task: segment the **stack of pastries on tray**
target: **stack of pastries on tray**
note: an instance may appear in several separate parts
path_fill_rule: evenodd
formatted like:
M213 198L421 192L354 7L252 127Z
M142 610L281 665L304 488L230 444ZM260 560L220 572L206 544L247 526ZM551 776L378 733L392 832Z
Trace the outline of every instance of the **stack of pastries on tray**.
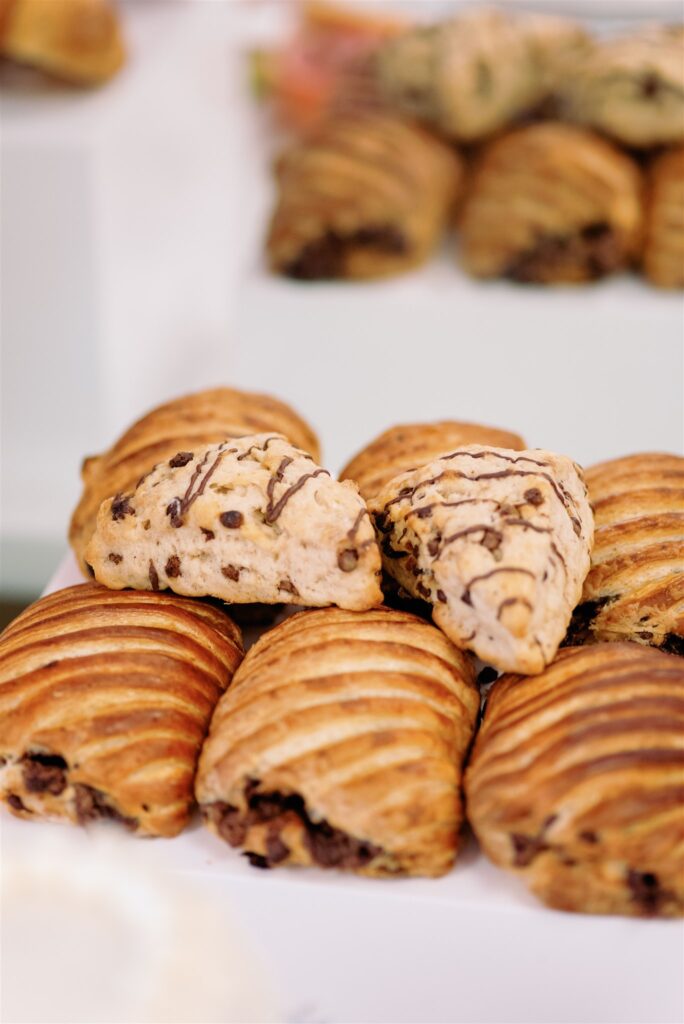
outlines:
M631 268L640 271L654 286L684 288L684 27L646 25L615 38L595 37L573 20L543 14L478 7L434 24L408 26L378 37L365 58L365 88L360 99L357 89L299 136L276 163L277 198L266 243L269 263L275 272L299 279L370 279L394 274L425 262L451 227L457 230L461 264L471 276L540 284L581 283Z
M173 836L184 828L195 805L218 840L243 852L254 866L315 865L373 876L442 875L452 867L466 819L491 860L521 877L542 900L554 907L585 912L672 916L684 913L684 820L684 458L665 454L632 455L583 470L567 456L526 446L519 434L483 425L450 421L396 426L370 442L336 478L319 465L318 439L306 422L283 402L225 387L180 398L146 414L104 454L84 460L82 496L72 517L71 542L87 581L42 598L21 614L0 637L0 798L22 819L115 820L142 836ZM263 631L248 651L232 613L255 604L279 609L280 622ZM482 707L481 683L500 673ZM304 608L289 616L282 605Z

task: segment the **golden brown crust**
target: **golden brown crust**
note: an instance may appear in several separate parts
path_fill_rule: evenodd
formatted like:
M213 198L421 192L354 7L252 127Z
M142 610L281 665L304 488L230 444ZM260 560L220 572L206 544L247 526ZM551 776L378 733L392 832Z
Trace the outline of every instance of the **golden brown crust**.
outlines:
M684 663L672 656L624 643L565 649L545 672L535 677L503 676L490 692L483 722L465 778L468 817L486 854L498 865L517 872L539 899L562 910L607 914L678 916L684 914L684 846L682 842L682 803L684 799Z
M182 831L193 803L193 783L198 756L214 707L242 658L241 632L224 613L208 604L157 594L110 591L94 584L81 584L53 594L36 602L11 623L0 639L0 796L16 815L29 819L55 817L80 822L103 816L121 819L139 834L170 836Z
M519 450L525 448L525 443L519 435L502 429L476 424L454 421L441 421L432 423L408 424L394 426L385 431L363 448L341 471L340 478L353 480L358 486L362 497L368 501L387 485L394 476L417 468L458 447L476 444Z
M195 792L210 828L233 845L245 848L260 867L283 863L347 868L368 875L407 874L439 875L450 869L456 850L461 817L459 789L461 766L474 730L480 701L471 664L438 630L412 615L381 608L363 614L332 609L300 613L264 635L250 651L227 696L219 703L201 759Z
M641 178L636 164L624 153L592 133L570 125L551 122L521 128L503 136L486 148L475 171L462 212L462 255L465 268L476 277L506 277L522 283L577 283L598 278L630 265L640 245L642 215Z
M0 51L2 55L31 66L77 85L96 85L107 80L119 71L125 60L125 52L116 9L108 0L12 0L0 13L1 26Z
M666 288L684 288L684 145L663 153L653 161L648 174L648 199L646 209L646 235L643 259L644 272L653 284Z
M186 450L191 451L234 437L265 431L284 434L294 444L318 459L320 454L318 440L308 424L284 403L273 397L225 388L216 388L190 394L156 407L131 426L107 452L85 459L82 468L83 492L71 519L69 539L83 570L87 572L84 554L95 528L98 510L102 501L118 493L124 494L133 490L140 479L158 463Z
M659 647L674 653L684 654L684 458L666 453L641 453L595 465L585 472L595 516L596 531L591 570L585 582L581 603L575 611L569 637L573 643L619 640L630 640Z
M279 197L270 227L267 245L271 268L280 273L300 279L381 277L405 271L423 262L435 246L446 223L461 182L462 170L460 158L451 148L414 125L388 115L356 115L337 119L324 127L319 135L292 148L281 158L278 168Z

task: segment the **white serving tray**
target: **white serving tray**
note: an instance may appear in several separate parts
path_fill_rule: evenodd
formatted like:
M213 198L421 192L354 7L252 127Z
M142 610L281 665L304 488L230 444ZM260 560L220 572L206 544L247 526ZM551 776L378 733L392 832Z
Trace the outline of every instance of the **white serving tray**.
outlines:
M254 950L282 1010L277 1019L296 1022L430 1024L442 1022L553 1024L557 1022L656 1024L681 1022L684 1011L684 923L573 915L548 910L539 905L516 879L490 865L469 838L453 872L439 880L368 880L320 870L280 869L264 873L251 868L241 856L196 823L174 840L132 840L127 844L140 869L183 882L191 877L244 933L247 947ZM62 832L67 826L27 823L3 814L0 818L1 856L18 858L41 837ZM82 581L74 559L68 556L48 585L47 592ZM86 851L93 830L71 830ZM16 1005L13 977L6 977L4 990ZM77 1001L70 1015L59 1020L79 1021ZM145 905L140 906L140 928L147 928ZM3 942L12 944L12 932L3 932ZM103 1005L101 1021L110 1020ZM64 999L76 999L72 988Z

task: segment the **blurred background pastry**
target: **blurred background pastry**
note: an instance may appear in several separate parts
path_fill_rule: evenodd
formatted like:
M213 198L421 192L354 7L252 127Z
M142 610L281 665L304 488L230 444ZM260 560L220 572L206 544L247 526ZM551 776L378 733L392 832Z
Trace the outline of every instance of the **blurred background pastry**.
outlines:
M665 151L654 158L648 169L645 235L643 258L644 271L651 283L664 288L684 288L684 144Z

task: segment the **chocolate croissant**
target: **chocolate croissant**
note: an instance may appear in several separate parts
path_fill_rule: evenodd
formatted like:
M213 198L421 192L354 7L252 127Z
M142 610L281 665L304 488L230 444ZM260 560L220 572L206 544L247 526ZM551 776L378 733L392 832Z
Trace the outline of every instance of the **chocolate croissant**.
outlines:
M504 277L522 283L558 284L591 281L628 266L638 252L642 221L641 182L637 164L606 141L575 126L549 122L526 127L505 135L486 148L475 171L461 217L462 262L471 275L484 278Z
M156 407L131 426L108 451L85 459L82 468L83 492L71 519L69 539L83 570L87 572L84 553L94 531L98 510L104 500L117 494L130 492L142 477L159 462L171 458L180 451L192 450L235 437L262 432L282 433L296 445L318 458L319 446L317 438L306 422L284 403L272 397L225 388L216 388L187 395Z
M199 753L216 703L243 657L240 631L224 613L206 604L155 594L116 593L92 584L82 584L53 594L32 604L0 635L0 797L14 814L26 819L61 818L80 824L99 818L116 819L140 835L172 836L184 829L193 803L193 784Z
M380 91L390 106L433 126L449 139L474 143L504 128L512 121L536 107L554 91L559 73L588 45L587 35L581 27L569 20L541 15L512 15L508 12L481 9L466 12L451 20L426 27L417 27L384 43L377 56L376 73Z
M595 465L585 472L595 518L596 532L590 572L585 581L581 603L575 610L569 632L569 641L574 644L599 641L628 640L659 647L664 650L684 655L684 457L663 453L642 453Z
M368 512L353 483L335 481L327 471L317 466L308 454L290 444L282 435L258 434L187 452L179 452L150 471L131 492L117 495L101 504L95 532L84 555L98 580L111 588L168 589L187 596L211 596L232 603L290 603L317 606L333 604L360 611L381 603L380 557Z
M552 660L565 634L588 571L593 535L593 519L580 469L566 457L537 449L523 452L472 445L446 454L419 469L397 476L368 503L380 537L384 569L411 596L430 602L435 623L461 648L470 649L491 666L504 671L539 672Z
M442 421L433 423L406 424L389 428L362 449L340 472L340 479L350 479L356 483L363 498L369 500L388 484L393 477L427 463L460 446L478 444L518 450L525 447L524 441L519 435L497 428L453 421Z
M643 256L643 269L650 282L662 288L684 288L684 144L663 153L653 161L648 173L648 196L646 208L645 242Z
M116 8L107 0L3 0L0 10L0 52L3 56L28 65L76 85L89 86L100 84L117 73L126 59Z
M331 609L297 614L266 634L251 649L229 692L218 706L201 759L196 786L197 799L208 827L232 846L242 848L254 866L313 865L351 870L366 875L441 875L452 867L462 818L460 791L461 767L472 737L480 706L471 662L432 626L408 614L380 608L361 614Z
M588 913L671 917L684 915L684 846L682 842L682 802L684 798L684 662L671 656L625 643L564 650L542 674L534 677L503 676L489 693L484 718L465 777L467 816L485 853L495 864L515 872L543 902L558 909Z
M684 142L684 26L672 26L650 27L632 35L596 43L582 58L566 78L563 91L564 113L576 120L597 129L626 146L643 148Z
M288 276L303 279L347 278L369 279L403 272L424 262L437 243L445 227L461 182L462 168L460 158L450 147L413 125L385 114L358 115L334 119L316 136L295 146L282 156L277 169L279 196L268 234L267 246L271 269Z

